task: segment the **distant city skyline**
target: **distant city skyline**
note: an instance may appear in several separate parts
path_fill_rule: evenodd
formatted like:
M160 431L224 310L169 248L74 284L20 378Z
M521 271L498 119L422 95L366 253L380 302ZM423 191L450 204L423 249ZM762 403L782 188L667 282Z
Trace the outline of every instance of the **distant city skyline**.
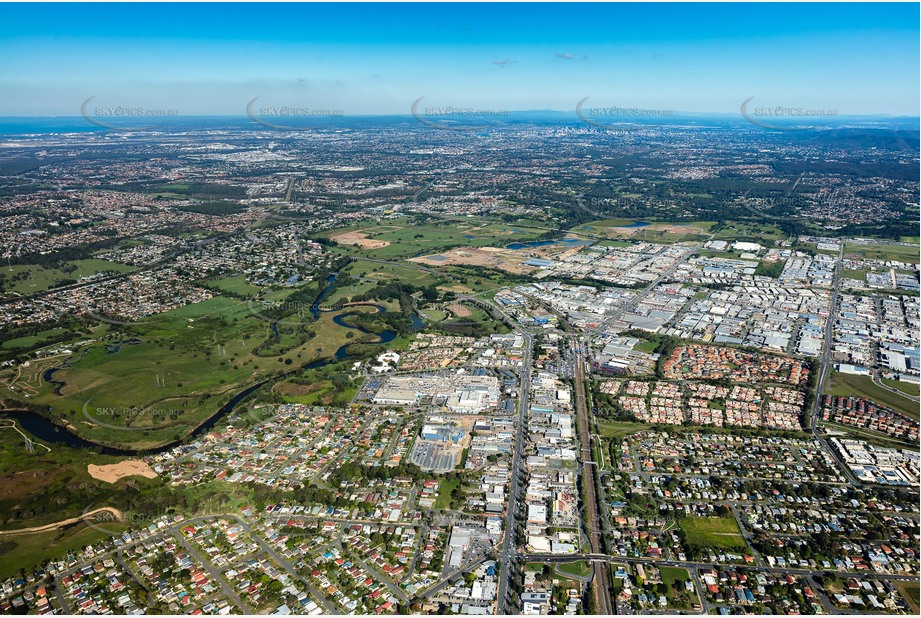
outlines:
M409 114L413 102L424 96L423 109L459 108L472 115L539 110L573 112L580 101L591 107L615 107L681 113L738 114L742 103L753 96L752 105L830 111L841 117L860 115L919 116L919 8L917 4L661 4L638 5L554 4L434 4L180 5L68 4L52 6L12 4L0 5L0 116L80 116L80 108L91 96L93 107L142 107L176 115L246 115L246 106L258 96L258 106L297 108L304 114L355 116Z

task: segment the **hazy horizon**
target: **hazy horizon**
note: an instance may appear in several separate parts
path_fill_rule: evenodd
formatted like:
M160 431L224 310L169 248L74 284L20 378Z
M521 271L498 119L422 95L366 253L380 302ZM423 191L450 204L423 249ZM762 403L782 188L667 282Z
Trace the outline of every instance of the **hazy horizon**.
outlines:
M337 110L350 117L406 114L411 103L424 95L426 106L452 106L480 110L570 110L587 96L591 105L674 111L678 113L734 114L750 96L757 105L834 111L839 116L867 115L918 116L919 91L919 8L917 4L541 4L539 12L519 4L359 4L237 5L170 4L55 5L53 12L36 5L0 5L0 86L7 95L0 100L0 116L79 116L82 103L94 96L93 106L135 106L176 111L178 115L243 115L246 103L259 96L259 105L308 107L313 110Z

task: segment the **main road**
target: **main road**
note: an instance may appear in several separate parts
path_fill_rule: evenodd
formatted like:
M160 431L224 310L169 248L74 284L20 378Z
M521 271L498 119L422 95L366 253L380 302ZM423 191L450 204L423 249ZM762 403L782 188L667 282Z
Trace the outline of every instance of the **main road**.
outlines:
M824 335L823 347L816 381L812 406L808 413L807 425L814 438L838 464L849 483L856 486L860 484L848 466L822 436L817 424L822 404L822 397L832 357L834 326L836 320L838 296L840 287L840 279L845 241L842 239L833 275L833 284L831 292L831 297Z
M533 337L530 333L519 331L525 338L524 350L520 378L520 387L514 451L512 463L512 473L505 532L500 557L500 574L497 601L498 614L510 614L509 581L512 575L511 568L517 552L516 528L517 524L516 520L519 509L518 499L523 471L521 462L523 446L526 433L533 348Z

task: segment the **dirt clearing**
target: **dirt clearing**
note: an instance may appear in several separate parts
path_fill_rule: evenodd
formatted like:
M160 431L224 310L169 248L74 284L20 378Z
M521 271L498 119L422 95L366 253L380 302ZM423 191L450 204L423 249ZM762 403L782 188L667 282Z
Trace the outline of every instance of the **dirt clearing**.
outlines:
M460 304L452 304L445 307L449 310L457 317L469 317L472 313L468 308Z
M367 233L359 231L349 231L331 236L331 239L341 244L358 246L364 249L379 249L390 245L390 241L375 240L369 237Z
M156 478L157 474L153 470L147 463L142 460L127 460L114 464L100 466L92 464L88 464L88 473L94 478L110 483L114 483L123 478L131 476L142 476L146 478Z

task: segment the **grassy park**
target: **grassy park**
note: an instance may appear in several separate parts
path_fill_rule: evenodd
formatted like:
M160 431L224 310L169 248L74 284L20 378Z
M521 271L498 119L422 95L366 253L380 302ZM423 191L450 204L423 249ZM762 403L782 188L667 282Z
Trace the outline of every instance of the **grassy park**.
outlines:
M3 296L11 291L21 294L30 294L47 290L59 286L62 281L75 281L83 277L105 272L119 273L133 271L134 267L127 265L94 258L89 258L69 262L57 268L47 268L36 265L13 265L0 268L0 272L10 283L0 289Z
M742 536L737 522L734 517L727 516L723 517L706 517L691 516L682 518L679 522L680 527L684 533L689 545L702 548L712 548L730 550L745 550L747 546Z

